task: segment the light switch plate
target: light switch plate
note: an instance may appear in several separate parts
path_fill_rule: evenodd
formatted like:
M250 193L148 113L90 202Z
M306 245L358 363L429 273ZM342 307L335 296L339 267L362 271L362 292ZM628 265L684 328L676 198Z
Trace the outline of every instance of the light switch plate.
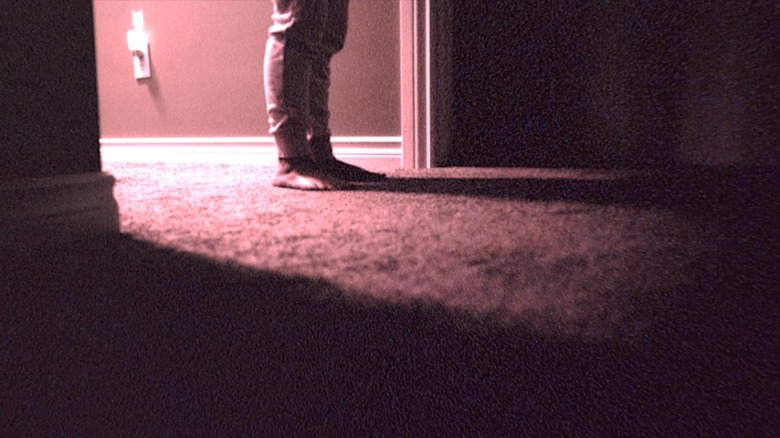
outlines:
M139 47L135 49L143 56L133 56L134 70L135 79L146 79L151 77L151 70L150 65L151 65L149 53L149 44L144 44Z

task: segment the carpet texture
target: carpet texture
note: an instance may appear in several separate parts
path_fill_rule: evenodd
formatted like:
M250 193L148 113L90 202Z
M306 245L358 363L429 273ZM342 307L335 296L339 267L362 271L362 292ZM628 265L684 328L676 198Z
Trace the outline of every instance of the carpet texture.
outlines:
M119 178L115 194L121 208L122 230L140 239L257 269L326 280L352 294L396 302L433 302L483 315L534 320L585 335L602 335L636 329L648 324L647 315L638 315L632 301L696 283L696 274L715 254L711 230L668 208L604 202L600 205L566 200L545 200L540 188L523 184L530 180L566 185L560 191L578 191L577 183L599 182L605 185L597 193L609 197L609 192L623 189L620 180L626 173L500 169L447 169L395 175L396 179L383 189L320 193L276 189L268 184L274 170L240 166L162 165L114 165L107 170ZM464 184L482 192L463 194Z
M331 436L770 436L779 426L777 366L778 301L774 179L737 173L681 174L579 170L491 169L443 169L395 172L387 185L339 192L299 192L269 187L273 169L236 165L106 163L106 170L115 176L123 235L84 240L71 237L11 236L2 242L0 336L0 436L56 435Z

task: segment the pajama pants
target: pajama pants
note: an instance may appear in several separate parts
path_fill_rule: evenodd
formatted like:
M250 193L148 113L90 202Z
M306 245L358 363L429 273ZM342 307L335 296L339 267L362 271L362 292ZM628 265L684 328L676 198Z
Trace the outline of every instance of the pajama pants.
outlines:
M330 113L329 108L330 62L333 55L342 49L346 38L348 15L348 0L273 0L274 8L264 60L265 92L270 131L275 140L280 158L308 157L308 136L321 137L330 135L329 124Z

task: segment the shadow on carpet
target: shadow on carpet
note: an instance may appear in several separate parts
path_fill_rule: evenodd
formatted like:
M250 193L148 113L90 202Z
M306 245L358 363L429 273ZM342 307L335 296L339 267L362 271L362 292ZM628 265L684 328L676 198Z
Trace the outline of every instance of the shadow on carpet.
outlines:
M547 202L580 202L599 205L609 204L657 206L667 206L690 211L719 211L770 202L775 198L780 177L775 169L767 168L727 168L691 167L673 171L606 171L569 169L540 171L541 176L530 176L526 171L514 177L502 177L502 171L494 169L496 177L473 177L470 173L480 174L479 169L441 168L431 170L399 172L384 185L358 187L363 190L409 193L464 195ZM512 171L504 169L504 174Z
M728 435L768 436L777 425L777 410L770 383L772 341L752 337L772 312L761 294L734 296L739 287L713 279L717 287L670 292L658 317L667 321L661 331L622 345L535 334L520 327L499 326L437 307L393 306L376 302L347 300L336 287L321 281L248 270L161 248L122 235L90 240L24 239L24 245L8 249L0 274L2 285L2 414L0 430L4 436L43 435L165 434L222 436L337 435L551 435L700 435L716 431Z

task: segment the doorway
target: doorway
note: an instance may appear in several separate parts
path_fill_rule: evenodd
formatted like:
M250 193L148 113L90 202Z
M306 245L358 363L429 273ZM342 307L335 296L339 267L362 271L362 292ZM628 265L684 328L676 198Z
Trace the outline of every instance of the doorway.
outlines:
M104 160L148 162L163 161L214 161L273 164L277 154L271 137L267 135L261 74L264 42L270 15L270 2L224 1L215 9L212 2L190 1L171 2L118 0L114 1L94 0L97 68L101 130L101 152ZM432 167L446 149L446 120L447 75L442 75L449 51L442 37L448 27L437 23L447 16L447 1L425 0L372 0L372 2L352 1L350 34L344 51L334 58L334 82L332 86L333 125L335 153L348 162L380 169ZM133 26L132 11L144 11L145 28L149 35L151 78L136 80L124 33Z

